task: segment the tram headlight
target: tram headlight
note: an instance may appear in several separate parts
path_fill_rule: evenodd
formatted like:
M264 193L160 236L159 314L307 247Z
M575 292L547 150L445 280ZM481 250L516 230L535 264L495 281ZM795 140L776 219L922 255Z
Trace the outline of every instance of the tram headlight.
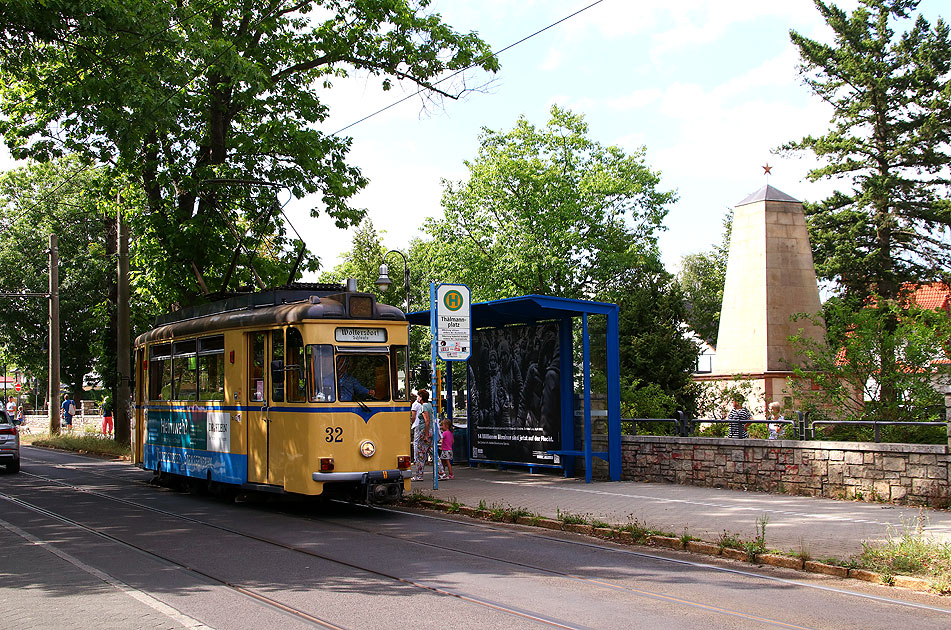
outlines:
M375 454L376 448L374 443L370 440L364 440L360 445L360 451L363 456L367 458L371 457Z

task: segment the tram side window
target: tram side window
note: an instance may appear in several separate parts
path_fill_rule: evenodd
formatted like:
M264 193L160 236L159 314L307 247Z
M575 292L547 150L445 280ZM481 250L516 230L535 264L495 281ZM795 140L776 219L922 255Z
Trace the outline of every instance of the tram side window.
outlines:
M391 362L393 375L392 379L393 385L393 399L397 401L408 401L406 366L406 360L407 346L393 346L391 349Z
M171 344L161 344L150 347L149 386L149 400L171 400L172 375Z
M198 400L198 381L197 374L198 370L197 343L195 339L173 343L173 389L172 396L174 400L180 400L191 401Z
M286 352L287 362L285 366L285 387L288 402L307 402L306 366L304 356L304 347L301 332L295 328L288 328L286 332Z
M224 400L224 337L220 335L200 339L198 351L198 400L209 401Z
M333 349L331 345L309 345L306 349L306 358L309 371L308 378L313 388L309 399L313 402L335 402Z
M284 402L284 330L273 330L271 338L271 364L272 402Z
M251 342L250 354L251 360L249 364L250 371L249 376L249 400L257 402L264 401L265 395L266 344L266 333L260 332L251 335Z

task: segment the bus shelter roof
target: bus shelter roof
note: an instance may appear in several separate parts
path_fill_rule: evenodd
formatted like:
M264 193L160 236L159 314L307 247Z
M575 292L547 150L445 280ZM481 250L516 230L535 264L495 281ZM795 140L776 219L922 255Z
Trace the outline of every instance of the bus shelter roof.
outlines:
M567 477L574 474L576 457L584 458L586 482L591 483L594 457L607 460L610 480L620 480L621 449L620 440L619 319L619 309L617 304L539 295L528 295L512 298L470 304L471 329L476 329L578 318L582 318L582 383L583 449L576 449L574 445L575 430L572 393L573 389L571 362L571 326L563 326L560 337L562 368L562 444L560 449L548 451L562 456L562 467ZM606 358L608 451L595 452L592 447L592 423L590 377L590 341L588 333L588 315L606 315ZM414 325L430 325L430 309L407 314L407 320Z
M608 314L616 312L617 308L615 304L592 301L537 295L528 295L512 298L471 304L472 328L495 327L513 324L530 323L567 317L579 317L585 314ZM430 322L430 310L409 313L406 318L411 324L428 326Z

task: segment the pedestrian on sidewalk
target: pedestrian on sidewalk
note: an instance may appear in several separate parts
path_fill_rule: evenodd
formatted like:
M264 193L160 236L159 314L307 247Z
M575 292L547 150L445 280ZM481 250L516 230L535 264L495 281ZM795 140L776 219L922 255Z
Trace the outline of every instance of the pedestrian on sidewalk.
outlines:
M734 393L732 403L732 408L727 417L729 423L729 432L727 437L733 439L746 439L750 437L747 430L751 423L752 417L749 411L744 408L745 397L739 393Z
M413 449L413 458L414 463L418 457L416 451L416 442L415 437L417 428L422 421L422 416L419 414L422 409L422 405L419 400L418 393L413 398L410 415L411 415L411 437Z
M426 462L433 432L433 413L432 406L429 402L429 392L425 389L420 389L417 394L417 402L421 405L417 415L417 421L414 436L414 454L415 458L412 481L422 481Z
M113 414L111 410L108 406L104 406L103 413L103 419L102 432L104 436L113 437L114 425Z
M452 460L453 440L452 427L448 419L444 419L441 424L442 434L439 456L444 472L439 478L442 479L454 479L452 468Z
M73 417L75 414L75 406L68 394L64 394L63 398L64 398L62 405L62 417L66 428L71 432L72 430L72 425Z

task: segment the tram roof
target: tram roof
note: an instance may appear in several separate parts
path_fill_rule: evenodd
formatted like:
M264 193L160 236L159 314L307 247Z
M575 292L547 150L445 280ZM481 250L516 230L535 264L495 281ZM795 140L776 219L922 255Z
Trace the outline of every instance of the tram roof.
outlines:
M617 311L617 304L539 295L528 295L512 298L471 304L472 328L492 327L580 316L584 314L608 314ZM411 324L429 326L430 322L430 310L409 313L406 318Z
M278 289L234 296L226 299L173 312L155 319L154 328L135 339L135 345L156 341L227 329L278 324L292 324L307 320L335 319L344 320L350 319L392 321L401 321L405 319L404 312L396 307L376 302L372 294L360 293L349 293L335 285L321 285L321 289L307 288ZM372 301L372 316L350 314L350 297L369 297Z

